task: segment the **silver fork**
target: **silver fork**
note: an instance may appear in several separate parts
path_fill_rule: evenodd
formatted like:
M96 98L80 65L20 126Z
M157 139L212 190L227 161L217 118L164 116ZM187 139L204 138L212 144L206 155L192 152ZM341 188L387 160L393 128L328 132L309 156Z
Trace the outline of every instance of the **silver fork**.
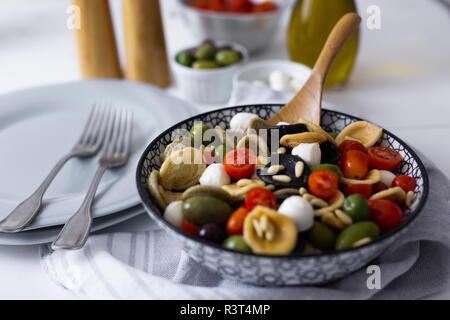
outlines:
M42 206L42 199L44 194L55 177L60 170L68 160L74 157L90 157L95 155L100 150L106 131L107 118L109 108L103 105L95 104L90 113L81 136L70 152L61 158L53 168L45 179L37 189L26 199L22 202L6 217L0 223L0 232L6 232L11 233L20 231L30 224L39 212Z
M108 121L108 127L102 154L99 162L99 166L83 202L78 210L69 220L65 225L51 246L53 250L60 249L79 249L84 245L88 237L92 221L91 207L97 188L102 176L106 169L116 167L122 166L127 162L128 158L131 141L132 123L132 112L124 110L116 110L114 114Z

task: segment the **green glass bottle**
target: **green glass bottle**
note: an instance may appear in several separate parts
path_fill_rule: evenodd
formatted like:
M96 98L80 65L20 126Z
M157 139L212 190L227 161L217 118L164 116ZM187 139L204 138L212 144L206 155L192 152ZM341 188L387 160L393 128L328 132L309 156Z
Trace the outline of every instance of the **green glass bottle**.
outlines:
M292 60L306 65L310 67L313 67L328 36L334 26L341 17L349 12L356 12L354 0L298 0L292 14L288 31L288 49ZM347 41L341 51L336 58L327 78L326 87L344 83L347 79L350 73L356 57L358 45L358 32L355 32Z

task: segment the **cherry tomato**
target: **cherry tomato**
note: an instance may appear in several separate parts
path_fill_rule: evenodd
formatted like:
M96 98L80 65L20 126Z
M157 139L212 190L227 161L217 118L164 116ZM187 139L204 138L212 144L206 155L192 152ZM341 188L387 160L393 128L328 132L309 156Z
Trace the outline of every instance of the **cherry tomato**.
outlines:
M260 205L274 209L278 209L278 202L276 197L271 191L264 188L254 188L248 192L245 198L244 203L246 210L250 211L258 205Z
M364 196L365 198L369 199L372 194L372 185L370 184L353 184L355 185L351 185L345 186L344 191L347 196L354 194L360 194Z
M253 8L253 3L249 0L229 0L229 5L230 11L237 12L245 13L246 12L251 12Z
M416 186L416 181L414 178L404 175L400 175L396 177L395 177L392 183L392 187L399 186L406 192L413 191L415 190Z
M343 174L346 178L355 179L362 179L366 176L369 169L370 162L369 157L366 153L358 150L349 150L342 155L341 161L341 165Z
M227 172L232 178L238 179L242 179L249 178L253 174L256 161L256 157L255 153L251 150L246 148L239 148L228 152L225 156L224 160L225 168Z
M401 224L404 214L398 205L391 201L382 199L382 200L369 200L370 210L370 220L372 221L380 227L381 232L387 232L393 229Z
M258 13L259 12L265 12L272 11L276 10L277 7L276 6L273 2L269 1L265 1L260 4L255 4L253 8L252 12Z
M209 9L215 11L226 11L226 9L225 0L209 0Z
M249 212L246 208L242 207L238 208L234 213L232 213L228 219L226 226L226 230L229 236L230 235L242 235L243 233L243 229L244 221L246 217Z
M192 5L194 7L200 9L208 9L209 7L209 2L206 0L199 0L195 1Z
M326 199L332 197L336 193L339 184L339 180L338 176L334 171L326 169L320 169L312 172L308 179L308 188L311 193L316 196L320 198Z
M369 148L368 152L370 159L370 164L374 169L385 170L391 171L395 169L402 160L402 156L396 151L390 148L386 147L377 146Z
M182 219L181 230L182 230L187 233L195 236L196 235L197 235L200 229L199 227L195 225L190 222L185 218Z
M366 147L365 149L364 145L357 141L351 140L345 140L339 145L338 149L341 154L343 154L347 151L352 150L358 150L363 152L367 152Z

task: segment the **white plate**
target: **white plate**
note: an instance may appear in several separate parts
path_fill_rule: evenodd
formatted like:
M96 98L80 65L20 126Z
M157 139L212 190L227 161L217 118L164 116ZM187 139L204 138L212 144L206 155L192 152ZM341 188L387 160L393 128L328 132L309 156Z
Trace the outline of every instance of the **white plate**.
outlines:
M54 227L49 227L26 231L18 233L0 233L0 245L34 245L52 242L59 233L63 226L52 226ZM91 232L98 231L117 224L134 217L145 212L141 205L129 209L102 217L94 219L91 230Z
M123 107L132 110L134 114L133 140L130 157L126 166L106 172L101 181L93 208L93 216L98 217L117 212L136 205L140 202L135 185L135 169L140 155L147 144L158 134L171 125L194 114L195 110L191 105L167 94L163 91L147 84L117 80L85 80L77 82L41 87L8 94L0 97L0 220L12 210L38 186L59 158L70 150L82 131L88 112L95 101L106 101L117 107ZM44 196L44 209L27 229L33 229L65 223L80 205L98 165L98 156L94 158L70 160L60 172Z

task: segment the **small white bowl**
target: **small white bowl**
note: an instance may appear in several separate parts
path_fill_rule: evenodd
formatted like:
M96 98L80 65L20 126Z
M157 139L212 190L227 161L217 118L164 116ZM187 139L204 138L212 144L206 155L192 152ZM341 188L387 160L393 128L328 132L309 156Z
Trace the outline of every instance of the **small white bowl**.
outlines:
M242 58L240 62L225 67L210 69L195 69L179 64L176 60L177 54L185 50L178 51L172 59L171 64L173 70L179 87L182 93L188 98L200 103L209 104L223 103L230 97L232 86L232 80L235 73L248 59L248 52L245 47L236 43L214 41L218 47L227 45L242 53Z
M311 72L311 68L299 63L286 60L261 60L263 61L252 62L243 67L237 72L235 74L233 78L233 85L237 86L240 81L243 81L253 83L256 81L267 81L270 75L274 71L281 71L286 74L295 79L304 83L308 78Z

